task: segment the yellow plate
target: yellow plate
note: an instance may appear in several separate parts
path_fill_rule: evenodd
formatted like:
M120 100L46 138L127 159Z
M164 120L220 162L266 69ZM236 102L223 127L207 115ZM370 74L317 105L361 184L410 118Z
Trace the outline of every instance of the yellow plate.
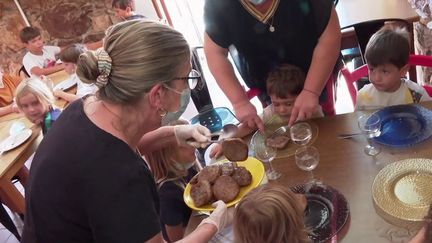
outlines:
M265 171L262 163L258 160L252 157L248 157L245 161L237 162L238 166L244 166L252 175L252 181L250 185L246 186L240 188L240 191L236 198L230 202L226 203L228 207L232 206L238 203L241 199L245 195L260 184L264 176ZM188 183L185 188L183 197L186 204L191 208L198 211L211 211L215 208L209 204L200 207L196 207L190 195L191 185ZM225 160L218 163L228 162Z
M427 213L429 206L432 202L432 159L408 159L396 162L388 165L381 170L375 178L372 186L373 198L376 207L385 214L384 218L394 222L417 222L421 221Z

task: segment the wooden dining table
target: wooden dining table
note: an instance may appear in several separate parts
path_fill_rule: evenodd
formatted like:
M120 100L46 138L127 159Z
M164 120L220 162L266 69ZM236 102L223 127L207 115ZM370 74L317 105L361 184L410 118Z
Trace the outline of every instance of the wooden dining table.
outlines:
M26 128L31 129L32 133L31 137L19 146L9 151L4 152L0 157L0 197L3 203L7 205L14 212L21 214L25 214L25 202L24 197L12 182L11 180L16 174L19 178L21 183L25 187L28 174L28 170L24 164L36 150L39 144L42 139L41 128L35 125L25 118L23 114L11 114L3 117L0 121L0 141L2 141L9 136L9 132L10 128L14 122L20 122L24 123Z
M29 171L24 164L36 150L42 139L41 128L33 124L21 113L14 113L0 117L0 141L2 141L9 136L9 130L14 122L23 122L27 128L32 129L32 135L26 142L16 148L6 152L0 155L0 196L3 202L13 211L20 214L25 214L25 201L23 196L11 181L12 177L16 175L20 178L21 182L25 188L25 186ZM53 83L55 85L69 78L69 75L64 71L60 71L47 76ZM62 99L56 99L54 104L57 108L64 109L68 104L68 102ZM68 93L76 93L76 86L75 86L67 90Z
M406 224L410 227L400 227L384 220L381 214L375 210L372 194L372 184L379 171L387 165L407 158L423 158L432 159L432 138L408 148L399 149L382 146L382 152L374 157L365 154L363 149L367 142L365 137L357 136L350 139L339 139L337 134L360 132L356 120L363 112L355 112L346 114L314 119L307 122L317 129L311 144L318 149L320 159L319 164L313 172L315 177L319 179L326 185L333 187L345 196L349 205L350 215L348 220L340 232L330 242L338 242L375 243L386 242L399 243L406 242L418 231L418 224ZM308 173L299 169L295 162L294 153L288 154L273 160L273 167L284 175L281 178L271 183L277 183L289 187L304 183L309 177ZM191 217L190 225L196 227L202 217ZM420 104L428 109L432 109L432 101ZM287 146L297 146L292 143Z

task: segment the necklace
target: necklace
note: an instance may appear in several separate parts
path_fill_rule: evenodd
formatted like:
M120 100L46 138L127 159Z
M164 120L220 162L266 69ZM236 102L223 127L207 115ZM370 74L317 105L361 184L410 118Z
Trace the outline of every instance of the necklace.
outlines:
M274 18L274 14L271 18L271 23L269 25L269 30L270 32L274 32L276 30L273 24Z

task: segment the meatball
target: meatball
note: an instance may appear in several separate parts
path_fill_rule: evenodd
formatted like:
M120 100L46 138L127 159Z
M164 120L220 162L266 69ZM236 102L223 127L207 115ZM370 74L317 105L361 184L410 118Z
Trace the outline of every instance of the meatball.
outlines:
M208 181L202 180L193 185L192 185L190 193L192 199L195 205L195 206L199 207L208 204L211 200L213 195L212 194L212 189L210 184Z
M242 140L238 138L230 138L232 139L227 139L222 142L222 152L225 157L230 161L243 161L247 159L248 155L248 147L246 143Z
M246 186L252 183L252 176L250 172L244 167L239 167L237 168L236 168L232 176L234 180L238 183L239 186Z

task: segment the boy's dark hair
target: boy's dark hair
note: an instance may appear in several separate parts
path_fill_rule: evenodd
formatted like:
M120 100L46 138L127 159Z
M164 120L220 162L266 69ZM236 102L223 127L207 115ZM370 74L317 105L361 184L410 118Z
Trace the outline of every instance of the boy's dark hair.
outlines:
M77 64L78 60L80 55L85 52L85 48L84 45L80 44L73 44L63 49L59 56L60 60L63 62L65 62Z
M365 56L366 61L369 66L375 67L379 65L388 64L392 64L400 69L408 63L410 51L410 47L409 34L405 28L396 27L388 26L384 26L371 37L366 47Z
M24 27L20 32L20 38L22 42L27 44L29 41L41 35L40 30L36 27Z
M268 95L274 95L280 98L286 99L289 96L295 96L299 95L303 88L305 80L305 74L302 69L296 66L289 64L282 64L270 72L267 78L266 83L267 91Z
M124 10L126 10L127 7L130 7L133 12L135 9L135 7L134 0L113 0L112 3L112 7L114 8L118 8Z

